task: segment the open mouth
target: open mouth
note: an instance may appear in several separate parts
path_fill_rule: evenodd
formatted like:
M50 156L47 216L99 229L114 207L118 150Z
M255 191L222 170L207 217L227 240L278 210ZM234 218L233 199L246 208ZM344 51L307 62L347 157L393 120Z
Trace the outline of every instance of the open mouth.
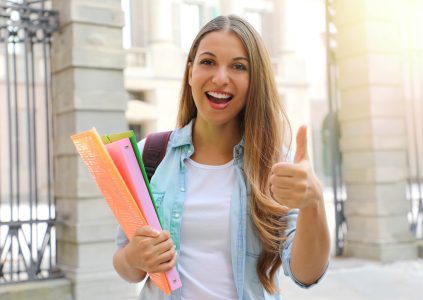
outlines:
M227 103L233 99L231 98L235 97L233 95L229 93L217 92L206 92L205 94L210 101L217 104L222 104Z

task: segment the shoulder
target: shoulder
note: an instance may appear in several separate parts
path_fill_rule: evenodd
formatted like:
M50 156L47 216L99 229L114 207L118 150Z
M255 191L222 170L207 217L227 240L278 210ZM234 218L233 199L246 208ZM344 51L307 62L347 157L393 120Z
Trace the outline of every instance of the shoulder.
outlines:
M163 141L167 143L166 154L169 150L170 146L172 143L172 141L174 134L175 131L165 131L161 132L157 132L152 134L165 133L171 132L170 136L167 141ZM147 138L148 136L144 138L137 143L138 147L139 150L142 155L143 152L146 144Z
M172 131L167 144L167 151L165 152L169 152L170 148L176 148L182 146L188 145L192 145L192 132L193 120L191 120L188 124L181 128L177 128ZM146 138L145 138L138 142L138 147L141 153L143 152L146 142ZM163 131L162 133L166 132L170 132L168 131Z
M144 138L137 143L139 151L141 154L142 155L144 148L146 140L146 138Z

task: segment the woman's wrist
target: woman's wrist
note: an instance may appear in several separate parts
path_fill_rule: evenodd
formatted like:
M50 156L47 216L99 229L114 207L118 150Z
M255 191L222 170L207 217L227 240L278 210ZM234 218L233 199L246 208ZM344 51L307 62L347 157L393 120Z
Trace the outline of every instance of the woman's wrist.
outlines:
M126 245L122 250L121 254L122 260L122 262L126 270L131 274L133 274L133 276L131 276L133 282L138 282L144 279L147 273L143 270L132 266L128 261L128 245Z
M313 185L312 192L310 196L310 201L307 201L307 205L302 209L314 211L319 210L320 210L322 206L324 203L323 188L320 182L317 178L313 178Z

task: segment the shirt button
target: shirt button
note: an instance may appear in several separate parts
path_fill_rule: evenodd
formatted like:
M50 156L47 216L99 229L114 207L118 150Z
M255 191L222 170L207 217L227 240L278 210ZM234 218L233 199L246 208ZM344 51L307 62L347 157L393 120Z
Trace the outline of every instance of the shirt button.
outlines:
M179 218L179 213L175 213L174 216L175 218Z
M181 187L181 192L185 192L185 188L183 187Z

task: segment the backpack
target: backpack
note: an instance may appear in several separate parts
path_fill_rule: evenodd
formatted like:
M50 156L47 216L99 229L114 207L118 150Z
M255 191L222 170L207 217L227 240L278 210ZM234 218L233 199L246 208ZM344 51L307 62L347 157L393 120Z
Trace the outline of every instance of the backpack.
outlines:
M159 132L150 134L146 137L146 141L143 149L142 158L147 176L149 181L150 181L156 170L158 166L161 162L165 156L168 142L172 131L168 131L164 132Z

